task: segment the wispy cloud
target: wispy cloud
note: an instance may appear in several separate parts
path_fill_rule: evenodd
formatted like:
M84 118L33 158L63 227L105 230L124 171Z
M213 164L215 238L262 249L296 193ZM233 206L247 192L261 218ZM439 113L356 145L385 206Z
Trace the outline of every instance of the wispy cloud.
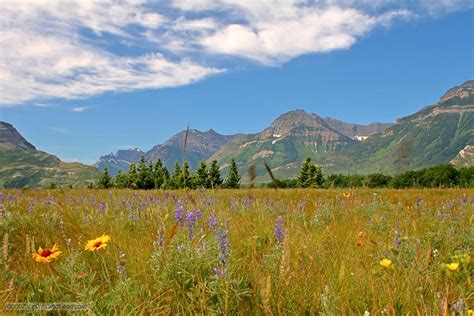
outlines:
M416 0L410 1L378 0L175 0L160 2L142 0L116 1L54 1L38 0L33 2L11 1L0 3L0 95L0 106L12 106L29 102L48 105L51 98L79 99L111 91L131 91L141 89L157 89L186 85L224 71L224 67L214 63L213 56L220 55L234 56L236 64L242 57L270 67L278 65L303 54L322 53L349 48L373 29L420 16L438 15L473 8L474 4L468 0ZM84 111L83 107L76 107L76 112Z
M89 106L75 106L77 107L73 107L72 110L73 112L77 112L78 113L86 111L86 110L92 108Z
M67 129L63 127L53 126L48 126L48 129L57 133L64 134L69 134L70 131Z

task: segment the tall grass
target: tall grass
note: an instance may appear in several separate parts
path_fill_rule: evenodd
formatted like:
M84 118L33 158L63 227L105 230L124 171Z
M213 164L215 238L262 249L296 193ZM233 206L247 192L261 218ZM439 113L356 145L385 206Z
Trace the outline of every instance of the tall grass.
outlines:
M7 302L88 302L91 312L99 314L208 314L212 313L281 315L296 314L408 314L466 313L474 307L474 286L472 282L474 238L474 192L470 190L371 190L359 189L345 195L339 190L228 190L210 191L48 190L4 191L4 216L0 220L0 235L3 239L0 278L0 312ZM30 254L40 247L50 247L56 243L62 252L58 259L48 264L36 263ZM108 234L112 239L106 248L91 252L84 249L86 241ZM380 264L381 259L388 259L393 263L387 268ZM277 229L285 231L276 235L276 220L281 215ZM460 263L456 269L447 268L449 263Z

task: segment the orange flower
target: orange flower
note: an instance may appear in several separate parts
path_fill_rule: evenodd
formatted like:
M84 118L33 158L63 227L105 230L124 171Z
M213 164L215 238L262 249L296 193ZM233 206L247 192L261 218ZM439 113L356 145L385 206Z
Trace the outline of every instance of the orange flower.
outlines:
M362 231L361 230L358 234L358 237L362 239L366 237L366 232Z
M351 195L351 193L349 192L344 192L343 195L345 198L349 198Z
M104 235L101 236L95 239L91 240L88 241L85 246L85 250L91 251L95 252L94 251L101 249L106 248L107 244L110 240L110 238L109 236L104 234Z
M361 241L359 241L356 243L356 247L358 248L362 248L364 245L365 244Z
M32 254L32 258L38 263L49 263L56 259L63 252L59 251L59 248L55 243L52 248L48 248L42 249L44 248L39 247L38 252Z

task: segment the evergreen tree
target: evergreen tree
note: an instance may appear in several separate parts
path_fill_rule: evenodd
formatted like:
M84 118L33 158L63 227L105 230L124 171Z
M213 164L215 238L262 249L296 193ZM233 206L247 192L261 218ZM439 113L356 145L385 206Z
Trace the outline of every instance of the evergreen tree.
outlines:
M225 182L224 187L232 189L236 189L240 188L240 183L241 177L238 172L238 169L236 163L234 159L232 159L230 169L226 179Z
M112 179L112 178L109 174L107 166L104 170L104 171L99 179L98 184L98 188L105 189L111 188L113 184Z
M174 166L174 170L172 175L170 183L172 188L174 189L178 189L182 188L181 177L182 179L181 173L181 169L178 161L176 161Z
M164 166L162 167L163 179L163 185L162 183L161 188L166 189L171 188L171 183L170 174L166 166Z
M155 164L153 171L154 177L154 188L159 189L161 188L163 184L165 179L164 180L163 166L161 158L160 160L159 158Z
M303 163L301 169L300 175L298 178L298 182L299 180L300 187L306 188L309 176L311 163L311 158L308 157Z
M197 187L208 188L210 187L209 174L207 168L206 162L205 161L201 161L199 166L196 172L196 183Z
M213 160L211 164L208 172L209 176L209 184L211 188L215 188L221 185L223 181L221 177L220 171L219 167L217 163L217 160Z
M127 173L120 171L119 170L115 177L114 186L118 188L128 188L130 183L129 178Z
M128 186L129 188L136 189L137 187L138 176L137 174L136 165L133 163L131 163L129 169L128 177L129 181Z
M314 163L311 162L311 158L307 158L302 165L301 171L300 175L298 179L301 187L306 188L312 188L319 187L323 186L324 182L324 178L322 174L321 168Z
M152 189L154 186L154 181L152 171L150 168L150 166L146 164L145 158L146 157L142 156L139 162L138 167L138 172L137 185L138 189Z
M188 161L184 161L183 165L183 169L182 169L180 182L182 186L182 188L193 188L193 180L190 174L189 169L189 163Z

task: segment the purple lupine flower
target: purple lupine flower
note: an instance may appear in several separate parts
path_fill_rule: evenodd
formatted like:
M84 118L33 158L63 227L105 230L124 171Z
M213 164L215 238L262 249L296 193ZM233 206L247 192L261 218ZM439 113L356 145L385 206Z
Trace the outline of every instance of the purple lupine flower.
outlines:
M99 202L99 211L100 213L104 213L106 208L106 207L105 203L101 202Z
M211 212L210 216L209 214L208 225L213 229L215 229L216 225L217 227L217 222L215 217L215 213L213 212Z
M163 231L163 225L161 225L159 229L158 227L158 236L155 242L154 243L156 248L163 247L163 244L165 240L165 235Z
M223 271L217 267L214 267L213 270L215 274L217 277L221 277L223 275Z
M279 244L283 241L285 233L284 230L284 220L282 216L278 216L275 222L274 227L275 236L277 244Z
M188 239L191 240L192 240L194 227L195 224L197 219L196 214L197 213L190 211L192 212L188 212L186 216L188 231Z
M186 211L183 205L181 204L179 204L177 208L175 210L175 216L174 216L176 221L179 222L180 222L184 219L186 215Z
M195 212L196 218L201 219L203 218L203 214L201 210L199 209L198 208Z
M219 252L218 259L222 266L225 268L228 262L229 256L230 258L229 251L230 245L228 241L228 231L223 229L218 228L217 230L216 228L216 234L218 238L219 242Z

